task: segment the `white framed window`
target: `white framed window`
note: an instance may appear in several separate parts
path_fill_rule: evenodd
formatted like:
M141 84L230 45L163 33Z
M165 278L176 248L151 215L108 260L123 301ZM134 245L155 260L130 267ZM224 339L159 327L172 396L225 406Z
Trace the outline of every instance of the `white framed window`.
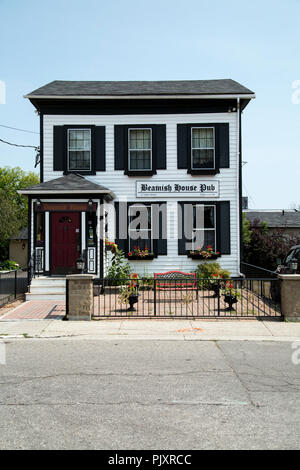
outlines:
M134 204L128 207L128 230L129 248L129 252L134 250L135 246L143 250L148 249L152 254L153 250L152 227L153 227L152 220L152 209L151 205Z
M211 169L215 169L215 131L214 127L191 127L191 170Z
M193 206L193 218L192 241L192 249L206 249L208 245L211 245L214 251L216 251L216 205L207 205L201 204Z
M152 171L152 128L128 128L128 167L129 171Z
M68 163L68 170L73 171L91 171L91 129L77 128L79 129L68 129L67 141Z

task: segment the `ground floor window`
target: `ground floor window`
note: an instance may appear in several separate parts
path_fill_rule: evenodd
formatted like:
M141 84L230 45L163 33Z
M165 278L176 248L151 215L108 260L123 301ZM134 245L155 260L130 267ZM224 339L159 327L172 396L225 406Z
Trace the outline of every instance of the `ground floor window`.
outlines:
M197 205L193 205L192 236L192 249L197 250L206 249L209 245L215 252L216 248L216 209L215 205L195 204Z
M128 206L128 230L129 250L129 254L139 250L153 252L152 224L152 213L151 206L141 205L136 204Z

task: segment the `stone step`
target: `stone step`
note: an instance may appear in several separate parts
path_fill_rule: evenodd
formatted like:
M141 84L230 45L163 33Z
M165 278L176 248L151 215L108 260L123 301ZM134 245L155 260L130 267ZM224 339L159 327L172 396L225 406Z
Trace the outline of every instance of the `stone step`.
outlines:
M32 278L31 285L34 286L50 286L65 287L66 283L66 281L65 279L45 278L34 278L33 280Z
M26 301L47 300L53 300L53 301L57 300L61 300L65 301L65 294L50 294L52 293L44 294L26 293Z
M33 294L65 294L66 289L66 285L61 286L53 285L48 285L44 284L40 285L35 285L31 284L30 289L30 293Z

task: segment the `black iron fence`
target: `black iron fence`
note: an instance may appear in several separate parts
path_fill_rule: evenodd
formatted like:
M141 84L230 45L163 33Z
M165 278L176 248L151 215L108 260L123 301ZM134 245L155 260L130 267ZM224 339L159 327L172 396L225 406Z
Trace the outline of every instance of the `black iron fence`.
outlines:
M277 277L276 276L275 271L272 271L258 266L243 262L241 262L241 270L243 274L244 274L246 278L268 278L272 279Z
M279 288L279 282L278 278L234 279L189 279L185 278L163 280L150 278L144 279L126 279L120 280L100 279L94 280L94 317L105 318L139 317L144 318L154 317L163 318L180 318L184 317L199 318L251 318L255 317L268 318L281 317L281 310L277 295Z
M15 271L0 272L0 307L21 297L22 297L27 290L28 282L28 275L27 270L17 270Z

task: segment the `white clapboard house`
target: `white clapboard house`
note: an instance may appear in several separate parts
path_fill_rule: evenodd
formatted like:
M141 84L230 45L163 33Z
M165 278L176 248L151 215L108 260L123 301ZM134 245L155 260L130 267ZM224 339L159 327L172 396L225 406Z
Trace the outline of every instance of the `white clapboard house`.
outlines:
M105 278L111 254L105 249L105 238L118 244L124 251L134 271L140 274L178 270L187 272L194 271L203 258L201 252L209 246L222 267L229 270L234 277L240 274L241 208L241 114L251 99L255 97L253 92L233 80L175 81L123 81L119 82L91 81L54 81L26 95L40 115L40 184L25 189L21 193L29 197L29 257L35 260L35 272L48 276L58 276L77 272L76 261L80 256L85 255L87 272Z

